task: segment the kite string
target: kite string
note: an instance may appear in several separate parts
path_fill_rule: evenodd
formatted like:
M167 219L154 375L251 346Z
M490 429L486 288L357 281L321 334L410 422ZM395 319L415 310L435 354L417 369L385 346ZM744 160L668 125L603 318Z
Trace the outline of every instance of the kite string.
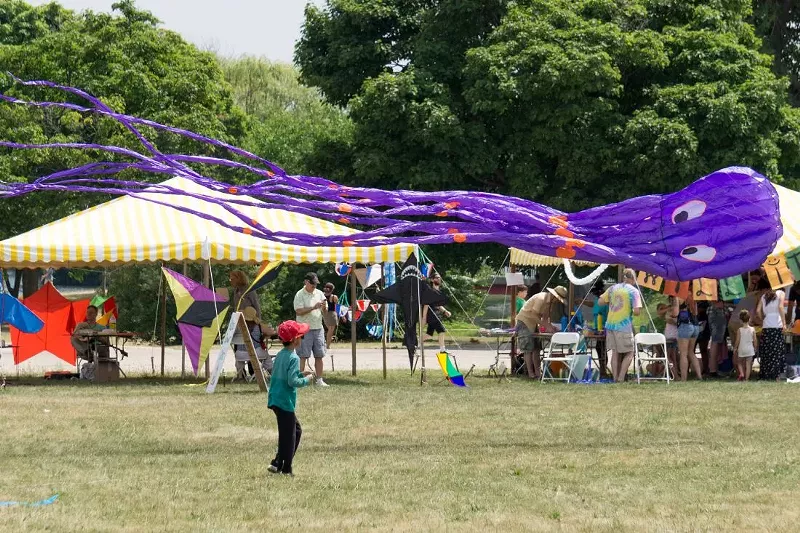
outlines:
M211 267L211 259L209 253L208 262L208 268L210 277L211 289L213 293L212 297L214 302L215 316L217 318L216 322L217 324L218 336L220 340L220 344L222 342L221 327L219 317L219 313L216 294L214 281L213 270ZM225 349L221 344L220 349L221 350ZM260 315L257 319L261 320ZM224 365L223 367L223 375L224 373ZM208 358L205 360L208 361ZM249 335L249 329L248 332Z

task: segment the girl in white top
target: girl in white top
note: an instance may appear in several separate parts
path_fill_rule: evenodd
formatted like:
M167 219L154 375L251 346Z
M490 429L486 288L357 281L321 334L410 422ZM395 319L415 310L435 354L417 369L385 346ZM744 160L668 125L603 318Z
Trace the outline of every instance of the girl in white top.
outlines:
M766 288L759 301L756 313L758 318L762 319L762 329L759 348L759 377L763 380L776 380L785 369L785 347L783 334L784 320L784 305L785 295L783 291Z
M748 310L742 310L739 315L742 325L737 331L734 346L734 353L737 357L738 381L748 381L751 373L753 361L758 348L758 340L753 327L749 324L750 320L750 316Z

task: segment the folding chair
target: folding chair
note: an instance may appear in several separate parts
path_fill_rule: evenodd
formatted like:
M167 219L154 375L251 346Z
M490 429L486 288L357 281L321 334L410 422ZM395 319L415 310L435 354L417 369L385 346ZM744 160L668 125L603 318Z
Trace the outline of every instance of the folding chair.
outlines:
M559 332L553 334L542 362L542 374L541 381L543 382L547 379L555 381L564 381L569 382L572 371L572 363L580 341L580 335L576 332ZM564 362L569 368L566 378L554 377L549 370L549 362ZM560 351L558 356L553 356L553 351L555 346L561 346ZM550 373L550 377L546 378L548 373ZM566 347L567 354L564 347Z
M667 355L667 345L665 336L660 333L637 333L634 339L634 365L636 370L637 384L644 380L665 380L668 384L670 380L669 361ZM642 362L661 362L664 366L664 377L642 377ZM657 348L660 347L662 351L659 355ZM644 349L640 350L641 345Z

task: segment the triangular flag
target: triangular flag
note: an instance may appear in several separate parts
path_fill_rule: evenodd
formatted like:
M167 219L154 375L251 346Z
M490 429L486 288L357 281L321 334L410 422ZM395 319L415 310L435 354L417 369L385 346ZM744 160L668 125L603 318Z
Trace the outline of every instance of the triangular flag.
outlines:
M717 285L717 281L712 279L703 278L693 281L693 298L697 301L717 301L718 297Z
M787 286L793 284L794 278L788 266L784 254L768 257L763 267L766 272L771 288L776 290Z
M677 297L682 300L688 299L690 292L690 288L691 282L686 282L666 281L664 288L664 294L668 296L673 296Z
M744 283L741 276L735 276L720 280L720 299L723 301L731 301L740 299L745 297L746 293Z
M371 304L370 308L371 307L373 311L378 312L381 306L381 304Z
M370 300L366 299L362 299L364 300L357 300L357 307L358 311L362 312L362 313L367 310L370 304Z
M351 273L352 267L349 263L336 263L335 270L338 275L342 277L345 277Z

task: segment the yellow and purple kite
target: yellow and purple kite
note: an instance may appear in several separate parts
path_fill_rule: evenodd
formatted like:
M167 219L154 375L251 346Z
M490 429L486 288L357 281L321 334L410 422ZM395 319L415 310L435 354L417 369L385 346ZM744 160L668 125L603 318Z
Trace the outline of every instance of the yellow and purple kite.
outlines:
M197 375L198 369L205 361L218 334L221 321L224 317L229 307L228 299L216 294L210 289L191 279L166 268L161 267L176 303L178 327L191 362L194 374Z

